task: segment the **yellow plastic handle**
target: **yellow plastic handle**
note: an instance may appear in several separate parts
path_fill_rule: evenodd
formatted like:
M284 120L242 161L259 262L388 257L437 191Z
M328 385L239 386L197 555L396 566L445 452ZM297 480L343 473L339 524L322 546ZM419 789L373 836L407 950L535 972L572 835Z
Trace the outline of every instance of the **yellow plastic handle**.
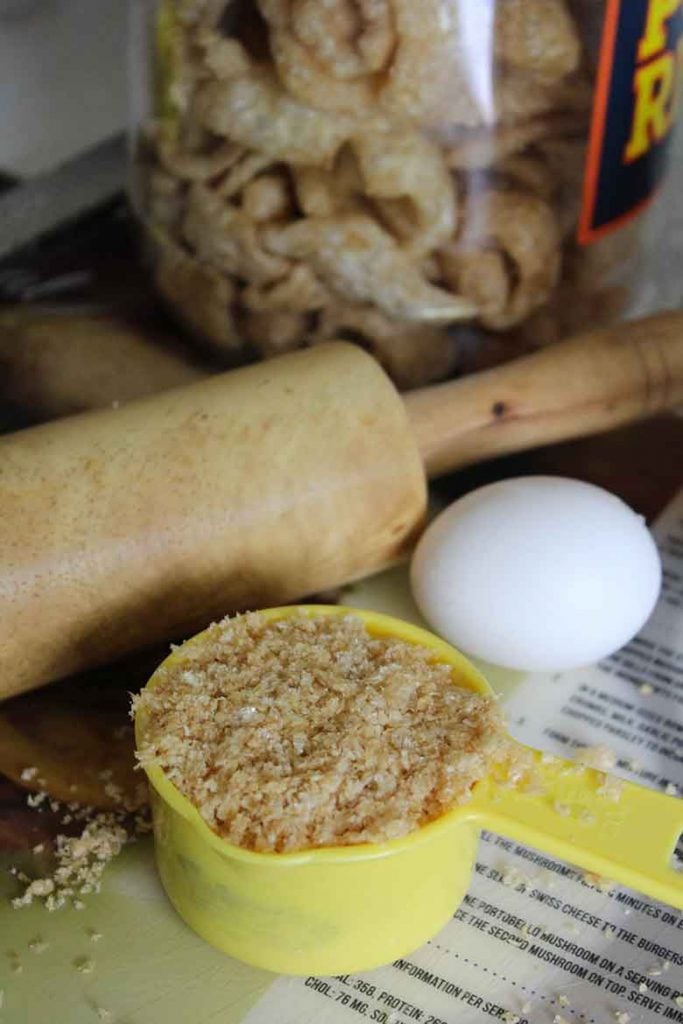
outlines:
M607 776L602 772L530 750L538 774L526 792L523 787L507 788L492 776L475 786L472 802L467 806L469 813L481 826L575 864L586 870L642 892L650 897L683 909L683 872L677 871L672 861L672 855L683 829L683 800Z

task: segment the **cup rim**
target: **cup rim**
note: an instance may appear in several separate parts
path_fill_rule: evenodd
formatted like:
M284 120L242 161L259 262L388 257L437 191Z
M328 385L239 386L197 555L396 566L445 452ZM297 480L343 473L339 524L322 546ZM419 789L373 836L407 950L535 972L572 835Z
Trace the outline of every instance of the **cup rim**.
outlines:
M454 825L463 823L467 817L468 804L458 805L432 821L400 837L376 843L319 847L287 852L249 850L231 843L214 832L190 800L169 780L159 765L142 766L149 782L161 800L186 820L197 833L200 839L222 856L245 863L284 867L309 863L353 862L376 859L397 854L428 841ZM310 618L322 616L339 617L354 615L362 620L370 633L375 636L390 636L435 652L436 661L449 665L458 676L458 684L477 693L493 696L493 690L481 672L460 652L445 641L427 630L398 618L380 612L343 605L322 605L300 604L257 610L269 622L302 614ZM161 670L182 660L184 651L202 641L207 630L203 630L172 650L155 670L143 689L153 688L158 683ZM137 710L134 719L136 748L140 745L144 732L146 717L143 711Z

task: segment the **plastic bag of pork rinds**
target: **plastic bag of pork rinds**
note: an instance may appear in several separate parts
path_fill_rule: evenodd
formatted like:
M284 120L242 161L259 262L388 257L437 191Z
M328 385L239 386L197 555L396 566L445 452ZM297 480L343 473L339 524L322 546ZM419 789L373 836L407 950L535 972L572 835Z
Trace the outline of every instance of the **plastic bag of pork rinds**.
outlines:
M334 338L355 341L372 352L403 389L501 362L575 332L629 315L648 270L643 238L648 204L664 177L676 103L681 5L665 0L133 0L134 159L131 192L157 289L190 332L234 358L267 357Z

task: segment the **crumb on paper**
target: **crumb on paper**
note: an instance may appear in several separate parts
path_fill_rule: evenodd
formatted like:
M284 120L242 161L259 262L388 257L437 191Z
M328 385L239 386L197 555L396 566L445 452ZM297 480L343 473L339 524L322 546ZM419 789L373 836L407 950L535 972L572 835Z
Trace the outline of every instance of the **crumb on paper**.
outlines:
M668 782L664 790L666 795L676 797L680 796L680 790L678 786L672 782Z
M583 877L585 882L590 886L604 893L610 892L617 885L614 881L594 873L588 872Z
M617 1024L629 1024L631 1018L629 1013L625 1011L615 1010L614 1013L614 1018Z
M181 659L161 670L157 684L134 700L134 707L145 714L148 725L137 755L142 766L159 765L217 834L246 849L278 851L383 841L409 833L470 798L471 786L495 765L514 762L517 755L495 701L454 684L453 668L435 661L430 650L390 637L372 636L357 616L334 617L297 615L275 622L253 612L211 626L201 643L187 648Z
M602 773L603 775L602 780L597 790L597 794L607 800L614 802L618 802L621 798L624 788L624 784L622 780L615 776Z
M76 971L83 974L89 974L93 972L95 968L95 961L90 956L82 956L77 958L73 961L73 965Z
M617 760L616 753L610 748L604 744L578 748L574 756L576 763L591 767L603 772L609 772L615 768Z
M644 695L651 695L654 691L653 686L649 683L642 683L639 687L639 692Z
M556 998L557 1004L563 1007L567 1007L570 1005L570 1001L568 997L564 994L559 994Z
M46 951L49 947L49 943L44 940L40 937L36 937L29 941L28 946L30 951L36 954L40 954Z
M563 817L569 817L571 813L569 805L563 802L559 801L554 801L554 809L557 814Z
M55 840L55 855L56 865L50 876L31 879L16 872L15 877L25 885L23 894L11 900L12 907L17 909L31 905L35 901L42 901L48 912L60 909L69 903L76 910L83 910L86 904L81 897L99 891L102 876L108 863L120 852L124 844L133 840L137 834L135 825L131 826L124 813L117 811L98 812L75 804L73 812L62 819L76 820L84 824L79 835L58 835Z
M638 989L639 993L644 994L648 992L648 986L643 982L641 982L638 987Z
M586 808L583 808L580 812L579 817L581 821L588 825L594 824L596 820L595 815Z
M508 887L514 887L528 881L527 877L523 873L519 871L517 867L513 865L507 865L502 874L502 883Z
M95 1011L98 1019L106 1024L111 1024L114 1020L114 1015L112 1011L106 1008L100 1006L96 1006Z
M102 938L103 934L95 929L89 928L86 932L91 942L95 943L99 942Z
M563 1015L559 1014L555 1014L553 1018L553 1024L571 1024Z
M532 1007L532 1006L531 1002L527 1001L526 1001L522 1004L521 1008L521 1012L525 1014L527 1014L531 1011Z
M504 1024L519 1024L520 1020L520 1016L512 1011L505 1011L502 1018Z
M21 771L20 776L21 781L27 782L33 780L37 777L38 773L38 768L34 766L30 766L25 768Z

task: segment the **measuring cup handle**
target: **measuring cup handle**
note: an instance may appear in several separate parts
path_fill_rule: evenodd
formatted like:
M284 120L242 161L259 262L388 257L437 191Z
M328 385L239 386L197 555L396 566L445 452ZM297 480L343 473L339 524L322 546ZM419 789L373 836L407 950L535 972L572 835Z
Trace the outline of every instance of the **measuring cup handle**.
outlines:
M586 870L642 892L650 897L683 909L683 873L673 865L673 853L683 828L683 800L620 780L588 767L531 751L537 777L526 787L511 788L492 777L476 785L468 810L481 826L575 864Z

